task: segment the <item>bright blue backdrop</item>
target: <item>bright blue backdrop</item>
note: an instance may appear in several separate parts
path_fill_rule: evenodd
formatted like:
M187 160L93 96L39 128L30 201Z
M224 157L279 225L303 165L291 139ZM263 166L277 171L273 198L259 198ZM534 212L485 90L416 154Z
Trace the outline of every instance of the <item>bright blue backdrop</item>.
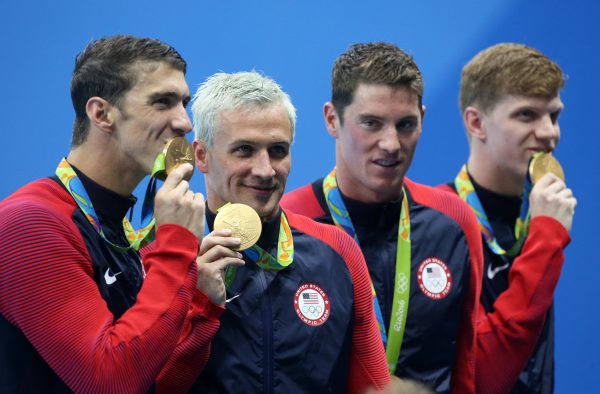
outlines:
M557 154L566 171L568 183L579 199L572 237L556 298L556 327L557 393L598 392L594 377L598 369L599 337L596 333L599 313L600 263L595 225L600 218L596 184L600 167L600 139L595 113L600 110L598 72L600 68L600 3L593 1L527 1L505 0L471 1L290 1L178 1L51 1L1 0L0 5L0 127L4 168L0 184L0 200L28 181L51 174L60 157L68 153L73 115L68 88L74 57L91 39L111 34L126 33L159 38L175 46L189 62L188 82L192 91L212 72L257 69L276 79L291 96L298 109L297 139L293 148L293 170L288 183L288 191L326 173L334 164L334 145L324 129L321 110L330 93L330 71L333 60L352 43L378 40L393 42L413 55L424 73L426 114L423 133L409 177L422 183L437 184L451 179L467 156L467 146L457 105L457 89L461 66L483 47L502 41L517 41L536 47L561 64L569 79L562 97L567 106L560 119L563 135ZM192 182L194 189L205 190L198 172Z

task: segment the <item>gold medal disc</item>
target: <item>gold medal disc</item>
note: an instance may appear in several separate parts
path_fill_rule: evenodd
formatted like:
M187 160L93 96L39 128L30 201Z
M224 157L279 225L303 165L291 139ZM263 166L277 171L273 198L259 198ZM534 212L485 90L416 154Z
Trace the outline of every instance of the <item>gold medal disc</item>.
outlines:
M220 208L214 222L214 230L225 229L230 229L232 232L231 236L240 238L241 244L238 250L244 250L249 248L257 242L260 236L262 229L262 224L259 216L255 210L249 206L244 204L230 204Z
M175 137L167 143L163 151L165 158L165 165L166 175L168 175L181 164L189 163L194 167L194 158L192 146L185 137ZM188 174L185 179L189 181L193 173L193 171Z
M549 172L555 175L563 181L565 181L565 176L562 168L559 162L550 153L544 153L532 159L529 167L529 171L532 181L534 184L542 178L545 174Z

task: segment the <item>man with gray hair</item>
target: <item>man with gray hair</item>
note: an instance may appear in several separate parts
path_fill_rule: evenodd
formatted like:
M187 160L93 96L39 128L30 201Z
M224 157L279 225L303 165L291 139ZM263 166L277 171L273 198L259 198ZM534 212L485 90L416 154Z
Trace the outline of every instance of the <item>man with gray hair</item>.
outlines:
M192 107L195 135L194 148L197 168L205 175L207 198L207 222L211 232L202 240L199 256L199 283L220 284L213 279L226 276L227 287L205 289L206 294L220 294L211 301L227 305L221 319L221 328L213 339L211 358L192 390L203 393L252 392L300 393L325 392L350 392L363 393L370 387L382 390L390 381L372 307L371 286L366 265L358 247L349 236L334 227L323 225L281 209L279 205L291 167L290 148L293 140L296 115L289 98L274 81L256 72L244 72L232 74L219 73L212 76L198 89ZM244 203L258 212L263 230L255 246L237 252L247 246L229 230L214 230L215 213L228 203Z

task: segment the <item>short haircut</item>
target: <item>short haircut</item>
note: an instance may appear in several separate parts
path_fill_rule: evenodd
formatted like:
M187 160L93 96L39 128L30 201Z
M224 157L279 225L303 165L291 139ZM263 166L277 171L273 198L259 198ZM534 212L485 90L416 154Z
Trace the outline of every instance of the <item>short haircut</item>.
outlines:
M193 116L195 137L199 141L204 142L208 148L212 147L215 134L217 130L218 114L228 110L249 110L268 107L274 105L282 105L286 111L290 122L292 137L292 141L294 137L296 118L296 111L289 97L275 81L255 71L248 72L228 73L219 72L208 78L198 89L193 98L192 112Z
M565 80L562 70L558 65L536 49L521 44L511 43L502 43L490 47L480 52L463 67L460 85L459 104L462 113L469 106L474 105L484 112L489 112L505 95L551 98L557 95L564 86Z
M381 84L393 87L405 87L418 98L419 109L421 108L424 87L422 75L413 58L396 46L388 43L379 42L377 43L357 43L350 46L348 50L339 56L335 61L332 72L332 102L340 117L339 121L343 123L343 113L346 107L352 103L356 89L360 83Z
M186 63L181 56L173 47L158 40L150 38L140 38L129 35L116 35L106 37L90 42L84 50L77 55L71 82L71 96L76 116L73 128L72 145L77 146L83 143L87 137L89 129L89 120L86 113L86 105L89 98L97 96L103 98L112 104L118 106L123 97L136 83L144 64L163 62L184 73L186 72Z

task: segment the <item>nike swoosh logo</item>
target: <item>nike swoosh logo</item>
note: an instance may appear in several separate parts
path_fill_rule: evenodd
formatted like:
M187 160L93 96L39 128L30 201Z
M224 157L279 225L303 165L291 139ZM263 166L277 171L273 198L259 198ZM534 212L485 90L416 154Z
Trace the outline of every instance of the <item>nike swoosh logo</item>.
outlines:
M225 303L228 303L232 301L241 295L241 294L242 293L238 294L230 298L225 300Z
M113 275L110 274L110 268L108 268L105 273L104 276L105 281L107 284L108 285L112 285L112 284L117 281L116 276L122 273L120 272L119 272Z
M487 274L489 279L491 280L495 277L498 272L508 269L510 265L509 263L505 263L507 264L492 269L492 264L488 265L488 269Z

